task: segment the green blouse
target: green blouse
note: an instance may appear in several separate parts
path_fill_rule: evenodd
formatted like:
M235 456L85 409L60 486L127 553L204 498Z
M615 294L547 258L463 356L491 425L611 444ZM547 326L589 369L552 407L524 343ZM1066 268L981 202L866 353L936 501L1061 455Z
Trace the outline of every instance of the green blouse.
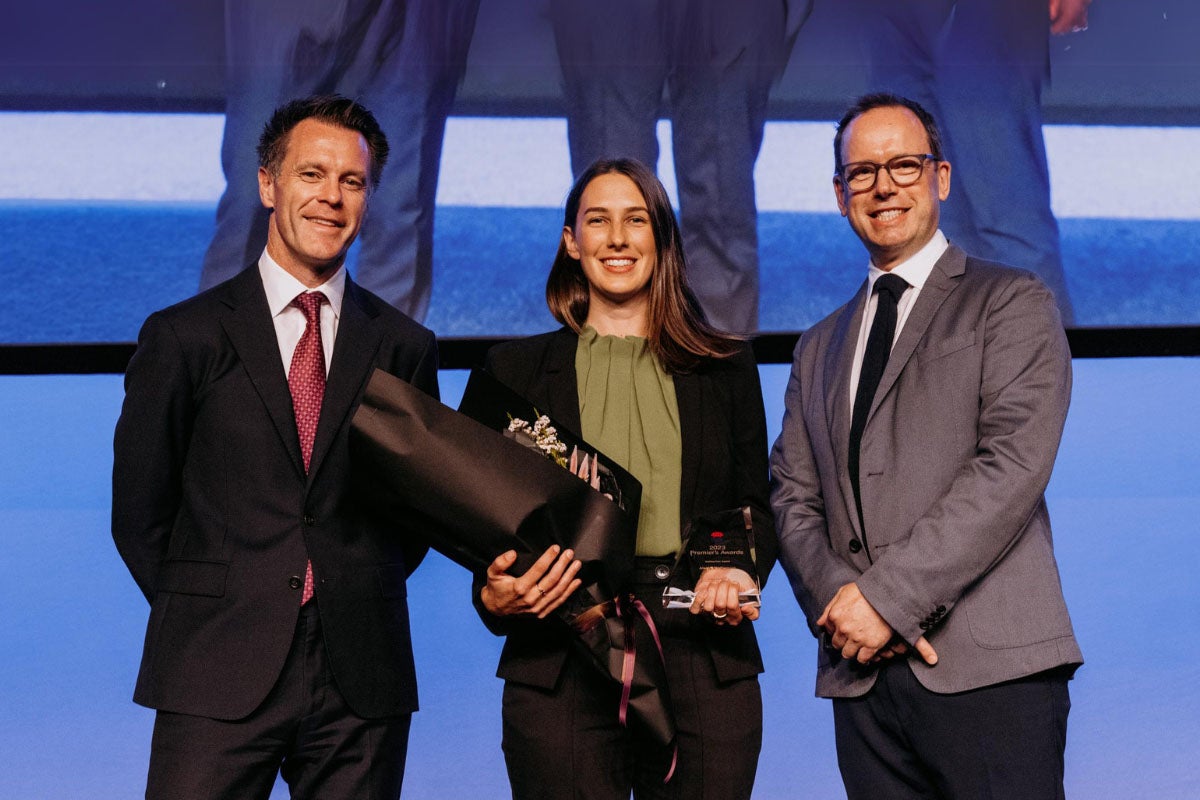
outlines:
M678 408L673 380L655 359L644 338L600 335L594 328L585 325L580 335L575 358L582 434L586 440L635 476L643 485L635 554L642 556L667 556L675 554L681 543L680 523L681 439Z

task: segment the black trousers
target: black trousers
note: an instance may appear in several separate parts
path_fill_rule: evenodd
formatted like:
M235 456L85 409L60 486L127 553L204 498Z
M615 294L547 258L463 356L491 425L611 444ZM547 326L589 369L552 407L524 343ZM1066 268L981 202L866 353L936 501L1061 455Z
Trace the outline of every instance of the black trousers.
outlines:
M353 714L340 694L328 665L316 600L301 609L293 644L277 684L259 708L246 719L228 721L159 711L155 721L146 796L150 800L216 800L268 798L278 774L282 774L296 800L397 800L401 792L411 715L367 721Z
M639 800L748 800L751 794L762 740L762 703L757 677L719 684L700 625L712 624L682 609L664 610L661 606L662 581L636 586L633 590L649 610L661 636L669 689L677 727L678 761L673 779L664 783L672 754L618 724L619 688L573 651L558 685L550 692L511 681L506 682L503 698L503 747L514 800L628 800L631 794Z
M955 694L937 694L923 687L905 662L884 665L872 690L860 698L834 699L834 717L839 765L849 800L961 800L1060 800L1064 797L1063 780L1067 719L1070 708L1067 671L1056 669L1001 684Z

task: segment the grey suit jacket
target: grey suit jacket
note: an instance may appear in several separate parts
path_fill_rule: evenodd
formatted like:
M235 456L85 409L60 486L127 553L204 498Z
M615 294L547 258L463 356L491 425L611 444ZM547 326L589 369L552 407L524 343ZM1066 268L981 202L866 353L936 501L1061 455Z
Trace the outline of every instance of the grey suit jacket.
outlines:
M806 332L798 344L786 394L783 430L772 451L772 497L783 565L811 627L841 585L855 581L869 602L908 643L925 634L940 656L933 668L914 658L908 661L921 683L935 692L956 692L998 683L1061 665L1083 663L1060 587L1044 493L1051 472L1070 400L1071 356L1051 292L1031 273L973 259L952 245L936 264L896 342L869 413L861 445L861 495L869 548L864 548L846 464L851 414L849 383L855 345L866 298L866 283L850 302ZM875 671L819 647L818 696L857 697L874 685Z

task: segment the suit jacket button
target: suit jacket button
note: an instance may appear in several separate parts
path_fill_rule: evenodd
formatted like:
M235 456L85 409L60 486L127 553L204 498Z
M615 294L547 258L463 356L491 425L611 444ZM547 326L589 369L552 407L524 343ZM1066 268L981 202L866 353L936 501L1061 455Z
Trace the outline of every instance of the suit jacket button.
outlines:
M303 523L307 526L311 526L315 525L315 517L310 514L305 514L303 518Z
M929 630L930 624L926 621L921 621L919 624L919 628L924 631Z
M851 539L848 546L851 553L857 553L862 550L862 546L861 542L857 539Z
M944 605L939 605L936 610L936 612L939 616L946 613L946 609Z
M300 589L303 585L303 579L298 576L291 576L289 580L289 584L290 588L295 589Z
M654 567L654 575L657 580L666 580L670 573L670 568L665 564L659 564Z

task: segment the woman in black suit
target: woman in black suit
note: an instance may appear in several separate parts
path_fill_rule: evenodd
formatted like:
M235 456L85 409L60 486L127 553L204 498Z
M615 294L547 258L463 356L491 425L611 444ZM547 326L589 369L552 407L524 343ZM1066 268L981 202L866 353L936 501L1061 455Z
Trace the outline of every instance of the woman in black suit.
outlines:
M564 329L496 346L488 355L488 369L565 427L571 429L633 473L643 484L633 591L650 611L660 634L677 733L678 759L674 777L664 783L673 755L618 724L619 689L572 650L566 625L545 616L579 585L572 553L552 548L523 576L508 575L516 553L502 554L476 582L475 602L488 628L507 637L497 674L504 679L503 746L514 798L603 798L609 800L656 797L727 800L750 797L761 741L760 654L751 624L759 609L738 603L738 590L749 588L750 576L738 570L706 569L697 585L692 612L662 609L661 595L685 525L696 516L748 504L766 512L768 471L765 421L756 362L746 344L711 329L687 284L679 228L664 189L650 170L633 160L598 161L579 177L568 196L560 246L547 283L547 303ZM757 533L757 572L764 581L776 557L774 532Z

